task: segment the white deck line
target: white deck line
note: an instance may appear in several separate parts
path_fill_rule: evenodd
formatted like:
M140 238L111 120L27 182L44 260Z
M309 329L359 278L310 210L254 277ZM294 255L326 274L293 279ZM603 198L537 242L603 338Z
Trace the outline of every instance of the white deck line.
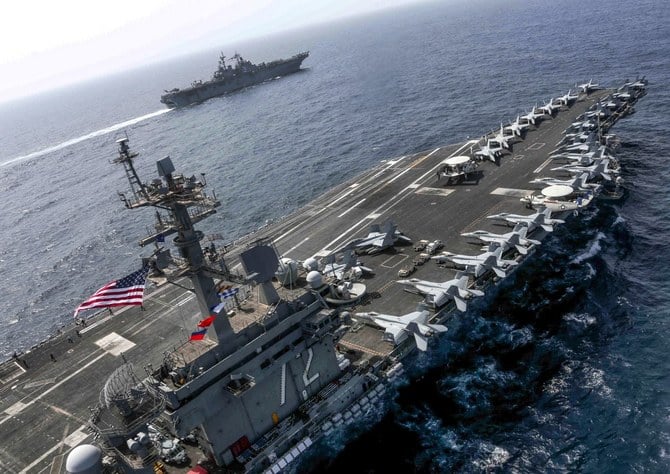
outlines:
M398 199L402 194L409 195L408 189L412 189L410 185L391 197L372 212L381 216L396 204L391 204L391 202ZM352 231L368 220L367 217L360 220L330 242L322 249L327 249L331 247ZM418 183L425 179L429 175L433 175L434 171L442 165L439 162L438 164L416 179L412 184ZM463 150L477 142L473 140L467 142L451 154L449 157L455 156ZM428 154L425 158L429 157L441 149L442 148L437 148Z

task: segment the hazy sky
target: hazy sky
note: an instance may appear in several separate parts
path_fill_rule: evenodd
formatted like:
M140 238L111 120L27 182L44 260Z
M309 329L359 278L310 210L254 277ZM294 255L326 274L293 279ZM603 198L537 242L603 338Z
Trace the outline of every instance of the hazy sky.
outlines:
M195 50L222 46L226 43L264 35L270 33L415 2L418 0L117 0L19 0L4 2L0 19L0 102L69 83L71 78L84 79L122 70ZM216 44L208 44L202 39L214 32L219 33Z

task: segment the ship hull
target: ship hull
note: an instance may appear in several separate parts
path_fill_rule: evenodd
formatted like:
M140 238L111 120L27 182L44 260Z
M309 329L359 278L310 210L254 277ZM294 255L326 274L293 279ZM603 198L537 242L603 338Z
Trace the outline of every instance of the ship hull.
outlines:
M90 407L125 391L132 379L116 372L121 363L148 368L189 361L188 379L178 379L179 373L168 371L158 393L166 400L161 422L170 424L171 439L195 432L201 450L221 469L236 467L245 472L286 472L297 465L296 458L311 445L352 424L371 424L384 409L382 394L393 390L406 356L416 349L410 336L398 345L384 338L384 330L358 321L342 321L344 332L333 328L335 312L319 316L321 305L312 290L280 288L287 299L277 306L260 305L257 312L249 312L257 298L251 288L240 290L240 302L228 298L231 324L239 324L240 344L227 356L208 357L218 345L209 339L191 342L188 336L202 310L182 280L178 285L162 284L144 296L143 306L114 309L114 318L104 310L88 318L85 326L63 328L56 336L0 365L0 436L3 440L0 461L1 472L58 472L74 446L101 440L90 435ZM225 258L231 265L256 242L272 242L278 252L301 262L367 233L368 226L392 216L399 229L408 230L413 240L447 241L451 252L472 254L472 245L459 236L463 230L485 229L500 234L501 228L485 216L502 211L529 215L518 195L527 192L528 180L548 163L546 144L560 141L566 128L608 93L598 90L525 135L524 142L498 166L486 161L481 164L482 178L471 186L447 186L435 176L446 159L461 156L483 140L463 142L389 160L329 190L295 213L261 228L225 248ZM396 284L398 270L416 255L409 245L367 256L364 262L376 271L374 277L364 279L370 297L359 308L386 314L405 314L415 310L422 297L400 290ZM98 434L116 436L129 420L125 433L141 428L146 418L124 417L99 425ZM458 270L428 263L416 270L417 277L429 281L444 281L456 276ZM430 322L456 327L462 319L452 301L437 311ZM493 273L477 280L475 289L486 290L499 279ZM530 238L543 240L549 232L538 227ZM192 464L205 455L193 446ZM565 210L551 217L566 218L573 213ZM521 263L534 251L514 257ZM456 339L462 332L449 329Z
M308 54L303 53L286 60L280 61L275 65L266 69L259 70L252 72L240 74L232 78L228 78L218 81L209 81L196 86L162 95L160 101L170 108L182 107L197 103L267 81L274 78L291 74L299 71L302 63Z

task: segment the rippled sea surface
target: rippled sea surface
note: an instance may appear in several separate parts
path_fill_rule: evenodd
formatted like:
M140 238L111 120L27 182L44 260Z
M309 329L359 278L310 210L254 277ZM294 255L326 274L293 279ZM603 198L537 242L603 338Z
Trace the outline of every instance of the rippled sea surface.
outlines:
M533 106L590 79L612 87L642 74L651 82L635 113L612 129L624 142L618 153L628 189L623 201L600 203L554 233L533 257L493 292L473 306L434 351L414 356L407 377L377 413L314 450L299 468L317 472L666 472L670 471L670 271L667 262L670 222L668 119L670 115L670 10L665 0L592 2L571 0L430 2L234 46L254 62L310 51L302 72L192 107L168 111L158 102L161 91L208 77L215 66L218 49L0 106L0 199L2 203L0 234L0 357L30 348L70 322L74 308L100 285L134 270L142 251L136 245L152 215L124 210L115 193L128 188L123 171L110 163L116 154L115 140L127 134L137 152L140 175L152 176L156 160L169 154L184 173L206 172L209 185L225 203L220 211L202 229L230 241L304 205L327 189L386 159L478 136Z

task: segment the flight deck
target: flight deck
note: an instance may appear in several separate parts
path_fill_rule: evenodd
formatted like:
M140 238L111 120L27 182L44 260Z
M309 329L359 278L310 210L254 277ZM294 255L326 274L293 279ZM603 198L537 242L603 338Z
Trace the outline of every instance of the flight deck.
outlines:
M357 258L375 273L362 278L367 295L347 310L354 318L350 330L338 343L371 359L387 357L394 349L393 343L382 339L383 331L355 320L356 312L373 312L400 315L416 310L423 297L406 291L396 280L410 277L439 282L454 279L458 270L451 265L438 264L434 259L416 264L421 251L414 249L413 242L440 240L449 252L472 255L483 253L482 246L460 234L480 229L502 234L513 229L486 217L499 212L534 214L520 198L540 189L528 181L549 175L564 179L570 175L549 169L564 163L548 157L562 140L564 130L581 114L612 90L596 90L533 127L495 163L485 159L478 162L477 171L458 184L439 175L440 166L447 158L473 154L485 138L391 159L335 187L301 209L227 246L224 257L230 269L235 267L240 253L257 240L270 240L280 256L303 262L311 257L328 255L369 234L371 225L392 221L413 243L400 243L372 255L361 253ZM186 279L178 286L167 284L147 288L143 307L105 310L83 323L64 329L49 340L0 366L0 472L62 472L67 451L83 442L92 442L86 423L108 377L123 362L133 363L138 374L146 375L161 364L166 354L180 352L185 359L194 358L216 343L208 339L188 343L193 328L202 317L194 294L184 289L190 285ZM258 302L254 285L245 285L237 302L228 302L232 327L237 331L262 317L271 308ZM307 271L302 271L293 289L275 285L280 296L288 297L305 291ZM401 269L413 268L409 277L398 277ZM170 468L170 472L188 472L189 467Z

